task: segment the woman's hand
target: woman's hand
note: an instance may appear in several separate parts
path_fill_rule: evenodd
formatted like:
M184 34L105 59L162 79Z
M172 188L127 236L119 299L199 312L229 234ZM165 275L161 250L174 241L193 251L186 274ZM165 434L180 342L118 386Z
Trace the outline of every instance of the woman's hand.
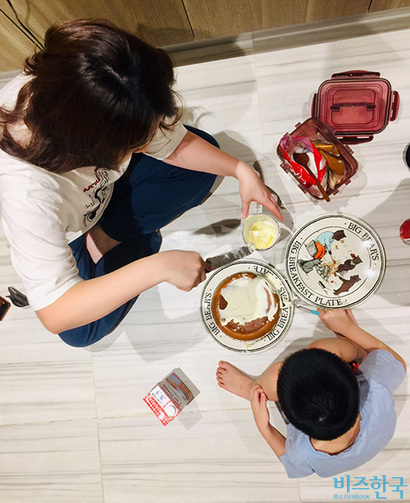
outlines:
M180 289L185 291L189 291L200 283L205 280L205 263L198 252L175 250L163 252L159 253L161 274L165 281L174 285Z
M193 170L216 174L222 176L232 176L238 179L240 186L240 194L242 202L242 219L248 215L250 203L254 201L261 204L274 214L279 220L283 220L279 207L273 196L254 170L250 166L207 142L192 132L188 131L183 139L176 149L164 161L175 166Z
M189 291L205 279L204 261L198 253L189 251L167 251L154 254L134 261L110 273L85 281L79 281L50 305L37 311L37 315L47 330L57 334L67 330L81 326L102 318L131 299L152 287L166 281L185 291Z
M269 421L270 417L269 412L267 405L267 397L262 387L258 385L251 390L251 406L255 421L256 424L259 430L262 434L266 433L269 429L270 425Z
M240 162L236 170L236 176L240 184L240 193L242 204L242 218L246 218L248 215L250 204L253 201L261 204L275 215L279 220L283 220L279 207L274 197L255 171L251 167L244 163Z

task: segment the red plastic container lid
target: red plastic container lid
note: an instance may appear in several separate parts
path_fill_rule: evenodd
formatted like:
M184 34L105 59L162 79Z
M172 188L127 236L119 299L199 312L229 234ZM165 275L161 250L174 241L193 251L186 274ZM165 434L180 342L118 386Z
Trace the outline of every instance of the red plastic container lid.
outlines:
M389 81L380 77L379 72L354 71L333 75L331 79L321 84L315 97L312 107L313 116L330 126L338 136L343 135L372 135L381 131L386 127L389 121L396 119L398 104L398 94L392 91Z

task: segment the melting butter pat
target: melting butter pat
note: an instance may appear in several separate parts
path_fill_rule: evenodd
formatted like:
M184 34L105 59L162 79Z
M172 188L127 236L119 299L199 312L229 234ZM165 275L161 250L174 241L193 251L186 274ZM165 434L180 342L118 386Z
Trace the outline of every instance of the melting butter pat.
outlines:
M253 245L256 249L261 250L268 249L277 241L279 234L279 228L277 222L272 218L266 215L260 214L262 215L251 215L245 220L243 230L243 236L246 243Z

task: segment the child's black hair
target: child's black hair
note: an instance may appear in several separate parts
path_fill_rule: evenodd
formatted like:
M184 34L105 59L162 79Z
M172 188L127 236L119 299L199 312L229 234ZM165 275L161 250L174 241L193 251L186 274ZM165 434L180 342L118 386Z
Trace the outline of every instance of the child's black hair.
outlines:
M290 423L310 437L317 440L332 440L339 437L352 428L358 418L360 401L358 382L350 366L334 353L321 349L314 348L310 349L304 349L290 355L284 362L279 373L277 384L278 399L285 414Z

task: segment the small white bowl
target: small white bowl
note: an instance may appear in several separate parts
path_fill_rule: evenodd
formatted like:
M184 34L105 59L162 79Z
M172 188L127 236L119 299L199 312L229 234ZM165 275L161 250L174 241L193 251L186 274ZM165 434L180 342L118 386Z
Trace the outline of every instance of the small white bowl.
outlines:
M273 247L278 240L280 235L280 227L274 217L263 213L251 214L242 221L242 235L246 244L251 245L257 250L261 251L263 250L267 250Z

